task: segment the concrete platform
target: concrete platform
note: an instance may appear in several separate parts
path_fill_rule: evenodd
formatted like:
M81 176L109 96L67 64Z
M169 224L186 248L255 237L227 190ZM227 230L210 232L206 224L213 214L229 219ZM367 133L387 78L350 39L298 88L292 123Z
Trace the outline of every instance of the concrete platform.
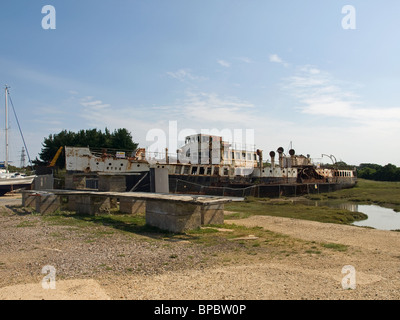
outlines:
M243 201L243 198L239 198L212 196L160 193L132 192L96 192L72 190L47 190L41 192L43 199L47 199L43 203L41 209L43 211L49 212L61 205L60 197L68 197L67 203L70 208L74 207L76 212L80 214L87 214L92 215L109 213L111 204L115 198L120 200L120 211L130 214L136 214L141 212L145 212L146 220L146 224L157 227L161 229L173 232L183 232L187 230L199 228L204 225L224 223L224 204L233 201ZM31 196L36 192L33 190L26 190L21 192L23 193L23 205L29 205ZM42 195L47 192L46 196ZM48 208L44 208L47 204Z

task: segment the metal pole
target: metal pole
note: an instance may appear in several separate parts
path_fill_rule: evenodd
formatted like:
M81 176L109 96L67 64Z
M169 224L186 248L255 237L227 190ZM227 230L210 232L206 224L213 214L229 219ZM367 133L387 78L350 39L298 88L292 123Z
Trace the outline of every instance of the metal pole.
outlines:
M5 91L5 145L6 149L5 151L6 155L5 160L5 168L7 173L8 171L8 87L6 84Z

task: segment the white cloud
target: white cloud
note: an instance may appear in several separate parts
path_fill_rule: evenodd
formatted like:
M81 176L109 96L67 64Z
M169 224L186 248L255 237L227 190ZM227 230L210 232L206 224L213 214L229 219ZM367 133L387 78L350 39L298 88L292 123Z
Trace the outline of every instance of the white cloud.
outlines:
M174 72L167 72L167 75L174 79L176 79L183 82L187 80L208 80L206 79L208 78L194 75L193 74L190 69L180 69Z
M270 54L269 56L269 60L270 62L282 64L283 66L288 67L289 65L288 63L283 60L276 54Z
M243 62L248 64L253 63L253 60L247 57L241 57L237 58L237 59Z
M369 107L353 92L347 88L343 88L342 84L336 80L328 73L313 67L306 66L299 68L298 72L293 76L287 79L288 82L285 88L290 90L291 94L298 99L301 104L300 109L302 113L337 118L343 118L351 120L358 123L362 123L371 125L376 124L380 121L400 121L400 108L393 108Z
M229 61L221 60L216 61L222 66L228 68L231 66L231 63L227 62Z
M90 96L83 98L80 100L80 104L86 108L104 109L110 107L110 104L105 104L100 100L91 100L94 98Z
M168 106L160 106L158 109L162 110L168 114L170 118L180 119L187 123L188 121L194 126L202 126L208 128L210 123L218 123L222 126L237 124L235 125L253 121L257 118L253 114L254 105L250 102L242 100L236 97L222 97L215 93L199 92L187 92L182 100Z
M303 66L298 68L292 76L284 80L283 89L297 100L297 110L308 117L304 125L300 123L296 124L297 133L296 138L310 148L310 152L316 152L334 154L338 159L342 157L345 162L356 164L363 162L370 162L383 164L390 163L398 163L400 152L393 148L394 138L400 134L400 107L369 106L355 91L357 84L341 81L333 77L330 73L311 66Z

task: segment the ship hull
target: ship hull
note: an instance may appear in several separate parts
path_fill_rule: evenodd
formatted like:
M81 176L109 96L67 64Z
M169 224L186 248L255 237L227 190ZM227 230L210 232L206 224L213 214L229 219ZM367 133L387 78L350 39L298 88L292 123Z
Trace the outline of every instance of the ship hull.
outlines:
M0 179L0 196L4 196L8 192L20 189L31 189L34 178L30 177L23 177L19 178Z
M314 180L297 182L295 178L268 178L255 180L250 178L232 179L220 179L220 177L194 176L174 175L169 175L169 188L171 193L203 194L208 195L233 196L242 197L250 196L259 197L298 196L308 194L326 193L356 186L356 179L345 179L338 181Z

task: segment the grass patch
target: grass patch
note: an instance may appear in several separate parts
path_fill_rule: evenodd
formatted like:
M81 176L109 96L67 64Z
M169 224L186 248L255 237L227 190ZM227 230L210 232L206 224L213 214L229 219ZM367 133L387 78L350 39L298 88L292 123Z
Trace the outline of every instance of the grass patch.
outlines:
M349 202L353 202L371 204L375 204L393 209L400 212L400 182L386 182L358 179L357 185L352 188L339 190L331 193L324 193L317 195L307 195L306 197L311 200L339 200Z
M286 198L274 199L249 197L243 202L233 202L225 205L225 209L234 213L227 215L224 219L239 219L246 218L253 215L265 215L309 220L321 222L344 224L350 224L354 222L366 219L367 215L358 212L354 212L347 210L320 206L316 207L312 205L302 204L298 203L294 204L291 198ZM328 193L314 194L305 195L305 198L316 201L325 201L350 202L370 204L374 204L393 209L400 212L400 182L383 182L360 179L355 187Z
M111 214L88 216L90 215L78 215L74 213L66 212L62 212L57 214L43 216L44 220L53 224L74 227L79 229L92 227L98 225L112 228L126 233L144 235L155 234L161 237L169 234L168 232L158 229L158 228L146 225L145 220L145 215L143 214L134 215L118 214L115 213ZM110 235L114 233L114 231L109 229L107 230L100 230L94 231L98 235Z
M187 231L188 234L194 234L198 235L203 234L216 233L220 232L217 229L209 227L205 228L202 228L198 227L198 228L191 230Z
M334 250L344 252L342 251L347 251L348 247L349 246L341 244L333 243L324 243L321 245L325 248L332 249Z
M313 249L309 249L304 251L306 252L304 253L313 254L321 254L321 251Z
M355 221L366 219L367 215L357 212L352 212L348 210L325 207L318 207L301 204L295 204L290 201L282 201L278 202L270 201L260 201L252 199L244 202L233 202L225 205L226 210L237 212L225 217L227 219L239 219L246 218L253 215L264 215L300 219L316 221L328 223L349 224Z
M29 221L24 221L20 223L16 226L18 228L33 227L35 226L37 222Z

